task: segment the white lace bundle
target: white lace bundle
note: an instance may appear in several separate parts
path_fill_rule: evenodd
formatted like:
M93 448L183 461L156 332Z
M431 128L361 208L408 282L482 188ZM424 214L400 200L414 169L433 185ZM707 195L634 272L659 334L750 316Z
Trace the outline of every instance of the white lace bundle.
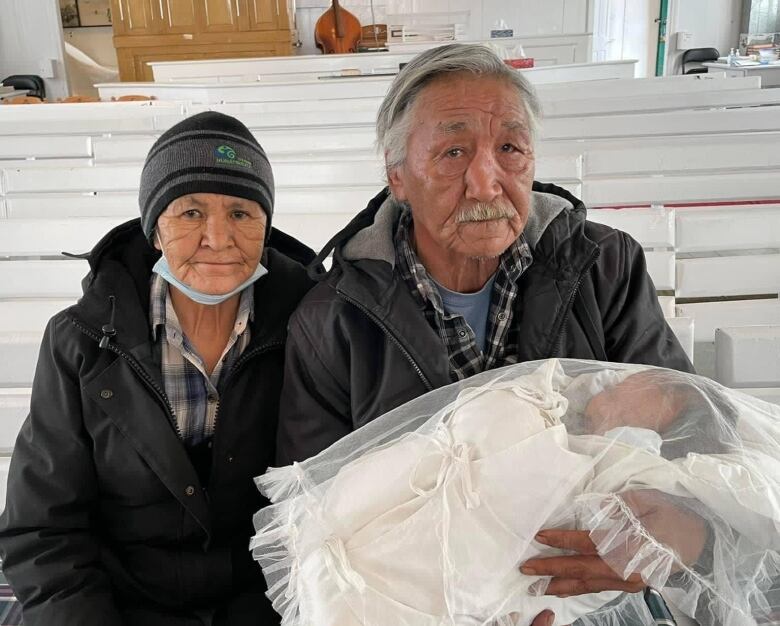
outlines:
M611 591L568 598L543 595L549 580L520 573L519 566L529 558L558 553L534 540L539 529L556 528L587 529L600 556L621 576L638 575L701 624L745 625L779 623L780 606L780 409L698 377L656 368L567 360L511 365L435 391L382 416L305 462L271 470L255 482L273 504L257 513L252 548L267 578L269 595L285 626L356 626L527 625L545 607L556 611L556 623L622 626L646 622L647 612L639 596ZM704 529L698 549L690 528Z

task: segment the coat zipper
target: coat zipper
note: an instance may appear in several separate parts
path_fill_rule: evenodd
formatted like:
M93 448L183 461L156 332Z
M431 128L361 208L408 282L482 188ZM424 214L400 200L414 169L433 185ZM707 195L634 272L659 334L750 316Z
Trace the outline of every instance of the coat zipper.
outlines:
M413 368L421 380L428 391L432 391L434 388L420 367L409 352L382 321L378 317L357 301L338 290L339 295L362 312L378 326L383 332L398 348Z
M113 352L126 361L141 380L153 391L159 402L164 408L169 421L181 440L182 434L180 430L169 401L165 392L132 355L129 354L113 343L109 342L106 346L107 349ZM79 329L85 335L99 343L101 339L99 335L76 320L71 318L73 325Z
M229 370L222 393L227 391L229 383L235 375L244 365L248 360L260 354L268 351L272 349L284 346L284 342L280 341L262 345L242 354ZM214 434L216 436L219 413L221 402L217 406L214 422Z
M587 264L580 273L568 300L566 306L555 343L555 351L549 356L551 358L560 353L563 339L563 332L566 320L571 312L575 298L586 274L587 274L600 256L600 251L598 248L592 255Z
M283 340L262 345L243 353L233 365L227 374L222 394L223 396L227 391L230 383L238 371L244 366L246 362L258 355L276 348L280 348L284 346ZM214 459L218 448L217 443L217 439L219 431L217 428L221 403L217 405L214 422L214 432L212 442L212 459ZM211 485L218 470L219 464L213 461L208 483ZM204 488L203 492L209 502L208 488Z

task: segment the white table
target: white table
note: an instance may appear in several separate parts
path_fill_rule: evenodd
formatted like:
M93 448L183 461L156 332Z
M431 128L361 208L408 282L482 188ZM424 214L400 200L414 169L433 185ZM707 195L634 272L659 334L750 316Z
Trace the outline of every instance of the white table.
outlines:
M730 66L726 63L707 62L702 64L712 71L725 72L727 76L734 77L761 76L762 82L762 87L780 87L780 61L776 61L767 65L758 65Z

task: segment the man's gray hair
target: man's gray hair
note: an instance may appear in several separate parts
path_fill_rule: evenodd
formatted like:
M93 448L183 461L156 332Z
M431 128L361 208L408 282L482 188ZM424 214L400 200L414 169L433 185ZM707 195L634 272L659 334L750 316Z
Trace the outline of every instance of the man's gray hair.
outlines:
M410 112L415 101L425 86L442 75L466 72L482 76L502 78L515 87L521 103L524 108L532 139L536 133L541 115L541 105L531 84L521 73L509 67L489 48L480 44L449 44L428 50L418 55L401 70L392 83L379 109L377 117L377 145L385 155L386 167L391 170L404 162L406 155L406 147L411 121Z

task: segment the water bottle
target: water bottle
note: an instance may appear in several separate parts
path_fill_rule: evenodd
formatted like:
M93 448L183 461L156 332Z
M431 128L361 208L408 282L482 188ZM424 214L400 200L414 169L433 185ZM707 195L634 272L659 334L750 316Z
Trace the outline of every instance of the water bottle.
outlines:
M731 48L728 57L727 62L730 67L734 67L737 65L737 61L738 55L737 51L735 48Z

